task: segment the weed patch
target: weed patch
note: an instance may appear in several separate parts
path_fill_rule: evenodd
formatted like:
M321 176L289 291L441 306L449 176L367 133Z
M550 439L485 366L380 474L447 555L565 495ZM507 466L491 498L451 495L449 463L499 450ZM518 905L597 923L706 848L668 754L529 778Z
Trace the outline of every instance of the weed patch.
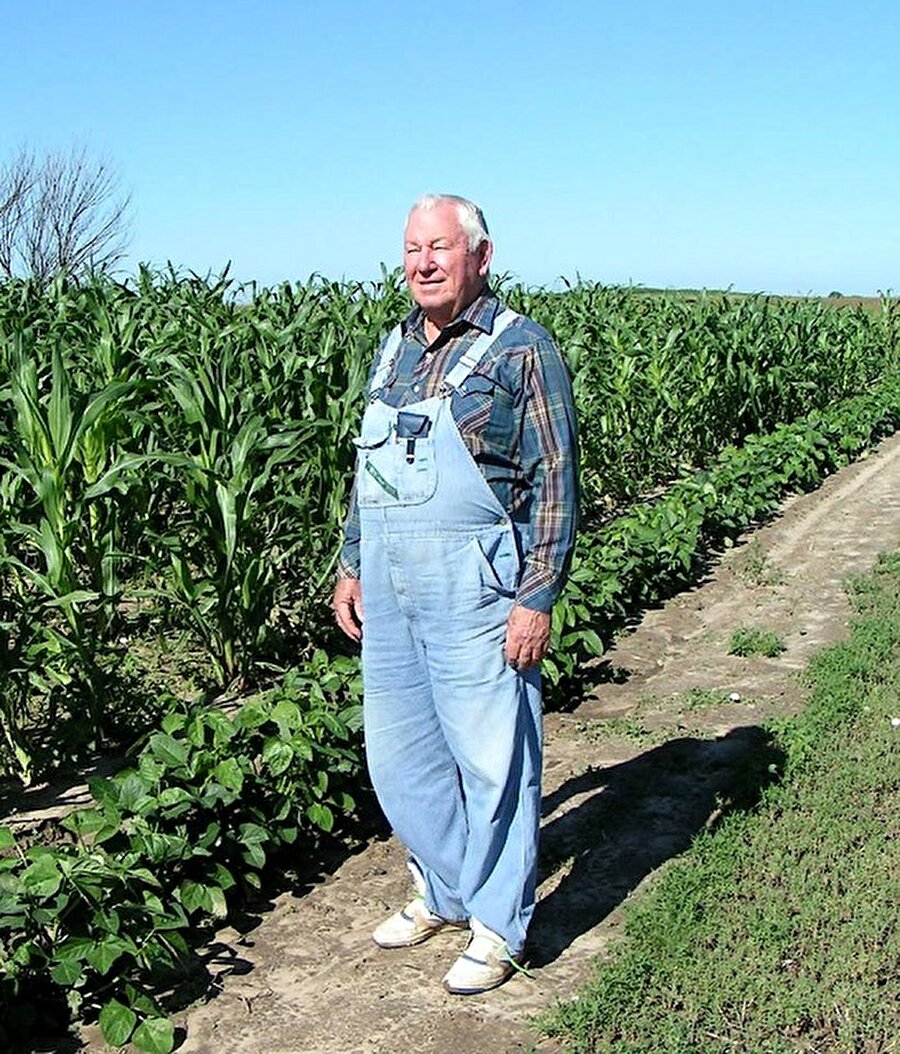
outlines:
M733 634L729 643L728 654L744 657L760 656L774 658L781 654L786 648L775 632L752 627L739 627Z
M749 544L737 567L737 574L746 581L758 586L774 586L780 584L784 581L784 574L772 565L770 559L764 552L758 538L754 538Z

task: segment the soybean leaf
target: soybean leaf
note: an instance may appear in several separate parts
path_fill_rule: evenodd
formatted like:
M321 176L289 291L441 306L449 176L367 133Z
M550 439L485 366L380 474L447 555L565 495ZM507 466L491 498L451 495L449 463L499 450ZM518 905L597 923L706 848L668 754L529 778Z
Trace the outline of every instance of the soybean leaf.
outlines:
M263 760L274 775L280 775L290 766L294 757L294 751L290 744L272 736L265 742L262 753Z
M219 783L230 790L239 792L243 788L244 775L239 764L234 757L225 759L215 766L212 775Z
M174 1047L174 1028L171 1022L163 1017L146 1018L135 1030L131 1040L134 1046L148 1054L170 1054Z
M306 813L309 819L318 827L325 832L329 832L333 829L334 823L334 814L328 806L315 802L307 806Z
M77 959L71 958L60 960L50 971L51 976L56 983L62 986L71 986L80 982L83 977L83 966Z
M137 1021L137 1017L133 1010L113 998L106 1003L100 1011L99 1022L103 1036L106 1042L112 1046L121 1047L127 1043L131 1037Z
M127 947L120 938L110 935L97 942L94 948L86 954L86 958L89 964L102 976L106 975L121 955L126 951Z
M188 744L164 733L155 733L149 740L150 749L156 757L170 767L177 767L183 765L187 759L190 751Z
M22 872L21 879L25 890L32 895L41 898L47 898L53 896L59 889L62 881L62 877L57 863L53 856L48 853L39 857Z
M186 878L179 887L179 895L182 905L189 914L201 909L208 912L212 910L212 901L207 887L201 883Z

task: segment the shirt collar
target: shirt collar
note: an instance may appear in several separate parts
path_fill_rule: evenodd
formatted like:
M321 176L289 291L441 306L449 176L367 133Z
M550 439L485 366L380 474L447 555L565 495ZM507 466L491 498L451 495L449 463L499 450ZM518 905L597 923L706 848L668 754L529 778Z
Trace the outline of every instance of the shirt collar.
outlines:
M474 327L486 333L492 332L495 319L500 310L500 300L489 289L480 295L451 321L444 329L452 335L458 330ZM427 344L424 333L425 314L417 305L402 323L403 336L414 335L423 343Z

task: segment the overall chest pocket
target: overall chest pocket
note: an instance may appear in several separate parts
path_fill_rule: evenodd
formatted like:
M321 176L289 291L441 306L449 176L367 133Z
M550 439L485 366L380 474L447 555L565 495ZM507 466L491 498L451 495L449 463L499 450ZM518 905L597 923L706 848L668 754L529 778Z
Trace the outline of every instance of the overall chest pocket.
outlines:
M361 508L368 508L421 504L433 496L437 486L437 474L434 445L430 419L421 415L400 412L387 429L378 429L375 434L366 434L353 440L357 448L357 499Z
M489 446L493 444L508 445L511 425L511 415L513 411L513 396L497 379L473 372L453 395L453 414L462 432L476 434Z

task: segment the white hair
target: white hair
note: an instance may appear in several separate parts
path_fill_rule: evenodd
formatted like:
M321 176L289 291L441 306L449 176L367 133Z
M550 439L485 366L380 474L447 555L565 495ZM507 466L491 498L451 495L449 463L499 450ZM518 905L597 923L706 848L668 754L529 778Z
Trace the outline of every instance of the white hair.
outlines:
M467 238L469 252L474 252L484 242L489 240L488 228L482 211L478 206L469 200L456 195L444 194L424 194L411 207L410 214L417 210L430 211L444 204L453 205L456 209L459 222Z

